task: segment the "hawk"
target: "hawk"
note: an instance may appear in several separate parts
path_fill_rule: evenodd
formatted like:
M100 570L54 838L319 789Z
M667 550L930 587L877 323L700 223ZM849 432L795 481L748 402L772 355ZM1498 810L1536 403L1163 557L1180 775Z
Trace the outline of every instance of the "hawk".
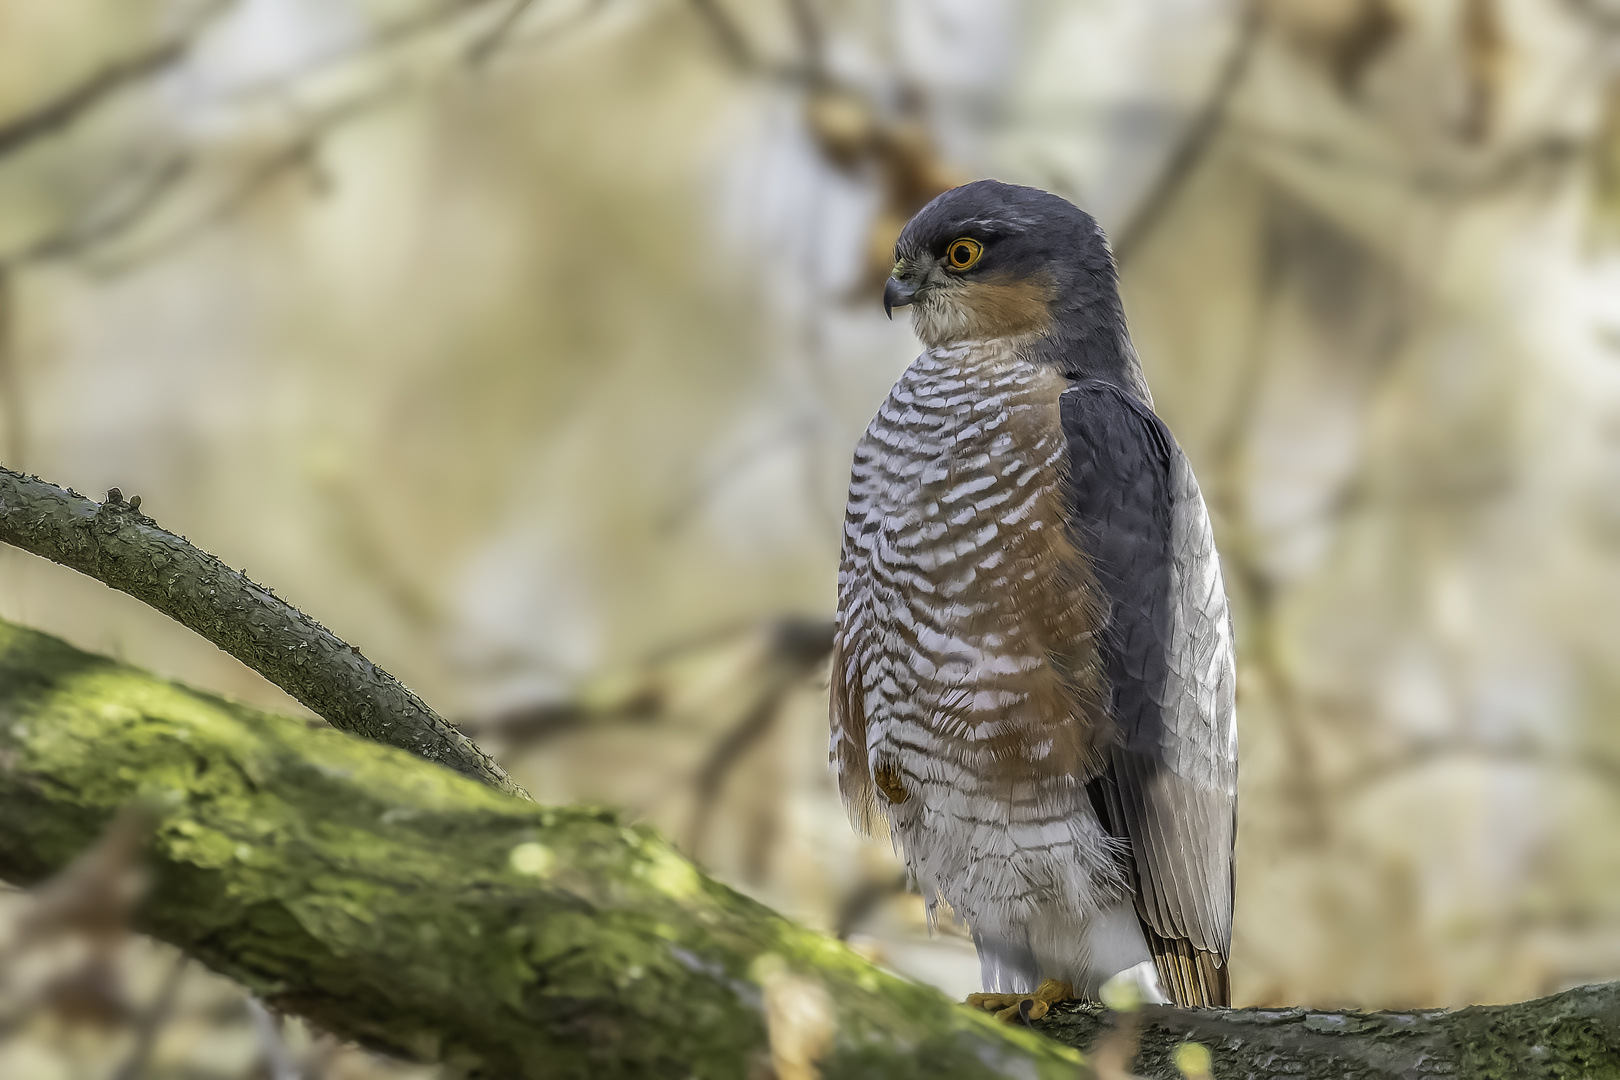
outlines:
M931 906L943 900L971 928L986 989L1008 995L1096 997L1111 980L1129 980L1146 1000L1191 1005L1228 1005L1236 767L1234 644L1227 601L1206 508L1187 459L1153 407L1125 322L1112 253L1097 222L1064 199L1041 190L984 180L943 192L904 226L884 294L885 310L909 304L924 351L900 377L855 449L841 555L831 700L831 757L845 803L864 830L890 832ZM981 994L977 1003L998 1009L1017 998Z

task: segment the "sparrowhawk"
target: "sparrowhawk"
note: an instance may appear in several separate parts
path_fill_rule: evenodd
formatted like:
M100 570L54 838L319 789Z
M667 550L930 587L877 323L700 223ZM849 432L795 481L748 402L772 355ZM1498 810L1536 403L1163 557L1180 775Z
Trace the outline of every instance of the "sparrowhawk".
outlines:
M1096 996L1110 980L1129 980L1149 999L1192 1005L1228 1004L1236 766L1234 639L1209 517L1189 463L1155 409L1126 327L1112 253L1092 217L1052 193L985 180L944 192L905 225L884 295L886 309L909 304L924 350L898 380L855 449L842 548L831 702L831 755L844 799L861 826L889 830L930 904L942 899L972 930L987 991L977 1002L998 1009L1024 994Z

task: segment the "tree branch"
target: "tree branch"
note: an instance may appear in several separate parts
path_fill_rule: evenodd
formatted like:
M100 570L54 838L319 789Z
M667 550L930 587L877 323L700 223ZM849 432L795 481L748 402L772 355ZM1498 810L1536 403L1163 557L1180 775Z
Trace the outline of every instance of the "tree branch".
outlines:
M15 153L34 141L62 130L128 87L157 76L183 59L190 50L199 33L230 6L230 2L214 4L185 30L173 38L156 44L138 53L110 63L60 94L0 123L0 158Z
M1167 1007L1144 1008L1144 1024L1134 1070L1145 1077L1170 1079L1181 1075L1171 1060L1176 1048L1189 1040L1200 1042L1212 1052L1215 1078L1286 1077L1290 1080L1385 1080L1389 1078L1600 1077L1620 1075L1620 982L1579 988L1529 1002L1462 1009L1372 1013L1291 1009L1180 1010ZM1073 1046L1092 1047L1106 1034L1111 1020L1104 1007L1059 1005L1034 1027Z
M339 729L412 752L510 794L526 795L487 754L394 678L308 616L181 537L165 531L138 510L138 499L125 504L116 489L99 505L74 492L0 467L0 540L88 575L136 598L191 629L252 668Z
M148 168L120 167L126 178L110 188L92 209L12 253L0 253L0 273L12 273L29 265L78 257L120 239L139 226L187 177L195 164L187 153L179 152L167 156Z
M4 430L0 443L0 451L7 459L21 463L28 455L28 415L24 407L25 391L15 348L14 284L11 272L0 262L0 429Z
M545 1078L816 1076L847 1078L1073 1078L1078 1062L1072 1051L958 1006L934 990L906 982L708 879L651 830L623 826L604 810L545 808L498 794L393 750L186 689L0 621L0 878L31 884L58 870L96 839L121 807L141 801L161 815L149 849L151 884L136 924L238 981L275 1008L302 1014L332 1032L401 1057L445 1062L474 1077Z
M533 0L512 0L511 4L501 16L495 25L473 44L467 51L467 61L474 66L483 65L491 59L514 30L532 5Z
M752 72L761 66L760 61L746 35L733 17L715 0L689 0L690 5L712 35L720 50L734 67L741 71Z
M68 126L105 100L132 83L154 76L179 60L189 48L188 38L162 43L140 54L111 64L54 98L0 124L0 157L16 152L27 144Z
M447 1062L469 1077L927 1078L1074 1077L1078 1062L1070 1050L948 1002L942 995L876 969L838 945L709 880L647 828L626 828L603 810L546 808L506 797L392 750L190 690L0 621L0 878L31 884L68 867L132 803L151 808L150 889L136 915L139 926L243 984L274 1007L303 1015L336 1034L401 1057ZM1214 1078L1285 1076L1298 1080L1428 1077L1620 1075L1620 983L1510 1006L1376 1014L1289 1009L1144 1010L1134 1072L1156 1080L1179 1077L1171 1056L1189 1039L1213 1051ZM1097 1048L1091 1075L1120 1078L1103 1046L1123 1060L1131 1049L1104 1008L1061 1004L1034 1027L1071 1047Z
M88 211L10 252L0 252L0 270L42 262L85 258L130 234L162 208L180 200L186 181L204 172L204 148L184 142L132 183L127 168L113 168L112 179L93 192ZM311 164L322 142L332 131L385 104L400 86L378 85L321 108L310 123L293 123L293 130L247 167L244 175L196 213L183 216L178 225L141 245L139 250L90 269L103 274L117 274L197 238L243 211L283 176ZM237 5L237 0L215 0L184 32L148 50L107 66L81 83L9 121L0 122L0 158L65 129L96 107L183 63L200 34L214 20ZM275 99L283 107L297 99L301 86L328 77L342 65L389 57L437 33L465 33L466 25L496 0L444 0L427 10L380 24L360 39L306 60L289 71L230 90L208 105L243 109ZM500 23L466 50L472 64L481 63L508 38L521 9L509 4Z
M1113 248L1117 263L1122 266L1130 261L1176 199L1225 124L1231 100L1244 81L1260 38L1263 21L1261 0L1247 0L1232 48L1216 78L1208 98L1180 136L1165 165L1130 217L1117 232Z

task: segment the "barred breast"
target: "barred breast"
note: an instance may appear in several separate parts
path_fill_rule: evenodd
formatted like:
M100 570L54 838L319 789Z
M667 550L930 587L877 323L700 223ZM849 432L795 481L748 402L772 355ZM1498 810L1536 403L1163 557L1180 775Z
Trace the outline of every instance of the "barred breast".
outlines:
M1092 812L1083 784L1101 769L1099 752L1109 735L1097 635L1103 618L1099 591L1068 530L1064 484L1066 445L1058 412L1063 376L1024 360L1008 343L974 342L924 352L900 378L855 450L843 544L832 701L832 756L845 800L867 828L888 826L929 899L943 899L978 932L1020 926L1038 910L1096 911L1125 893L1109 839Z

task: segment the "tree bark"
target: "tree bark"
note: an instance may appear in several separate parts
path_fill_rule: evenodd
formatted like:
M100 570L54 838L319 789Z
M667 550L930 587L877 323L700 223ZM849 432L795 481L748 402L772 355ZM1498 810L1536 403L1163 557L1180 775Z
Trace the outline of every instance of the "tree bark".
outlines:
M0 467L0 538L136 596L243 660L331 722L337 732L205 695L0 621L0 878L29 884L63 869L126 806L145 803L160 819L150 852L156 883L142 914L143 927L247 986L265 999L347 1037L402 1057L443 1062L471 1076L530 1077L990 1077L1073 1076L1082 1059L1056 1042L1003 1026L871 966L837 943L796 926L707 878L650 830L624 827L606 810L539 808L475 745L396 680L297 609L154 522L114 491L103 504ZM1170 1055L1188 1039L1212 1049L1215 1077L1620 1077L1620 983L1511 1006L1440 1012L1366 1014L1288 1010L1145 1010L1134 1069L1151 1078L1179 1076ZM1112 1042L1081 1075L1124 1076L1103 1063L1131 1055L1101 1007L1067 1005L1034 1025L1055 1040L1086 1050ZM416 758L452 766L464 780Z
M159 820L149 851L153 883L139 923L278 1006L367 1045L408 1059L440 1061L475 1077L872 1077L1076 1077L1080 1061L1069 1048L993 1021L872 966L830 939L803 929L708 879L649 829L625 826L604 810L546 808L495 792L401 752L191 690L0 621L0 878L31 884L56 872L91 844L123 806L146 804ZM1448 1012L1365 1014L1283 1010L1147 1010L1137 1071L1152 1078L1178 1077L1169 1053L1189 1037L1214 1051L1214 1077L1620 1077L1620 983L1517 1005ZM1090 1048L1111 1025L1099 1007L1060 1006L1036 1028L1075 1047Z
M1620 1079L1620 982L1584 987L1529 1002L1467 1009L1369 1013L1284 1009L1187 1010L1146 1008L1135 1073L1165 1080L1181 1076L1170 1058L1176 1047L1190 1039L1211 1050L1216 1080L1243 1080L1280 1077L1290 1080L1412 1080L1455 1077L1459 1080L1532 1080L1538 1078ZM1103 1007L1064 1004L1034 1025L1045 1034L1082 1049L1091 1049L1111 1026L1110 1015Z
M424 757L509 794L527 796L492 759L400 682L304 613L185 539L163 529L115 491L100 505L70 490L0 467L0 540L83 573L136 598L191 629L260 673L335 727Z
M369 1046L410 1059L439 1061L478 1077L808 1078L816 1076L890 1078L1074 1077L1075 1052L1030 1032L1010 1029L867 963L835 941L806 930L707 878L656 834L598 809L547 808L501 794L394 749L196 692L0 621L0 878L32 884L57 871L93 842L121 807L144 802L160 818L148 852L153 880L138 926L237 980L271 1003Z

